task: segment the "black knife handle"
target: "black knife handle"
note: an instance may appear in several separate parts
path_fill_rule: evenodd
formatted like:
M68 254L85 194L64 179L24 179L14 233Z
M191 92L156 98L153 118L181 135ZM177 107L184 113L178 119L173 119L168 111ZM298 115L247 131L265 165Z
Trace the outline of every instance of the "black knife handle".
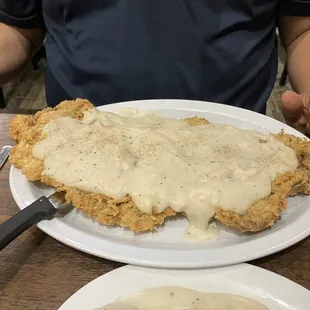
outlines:
M16 214L0 225L0 251L8 245L12 241L31 226L42 220L48 220L52 218L55 214L57 210L50 202L45 196L43 196Z

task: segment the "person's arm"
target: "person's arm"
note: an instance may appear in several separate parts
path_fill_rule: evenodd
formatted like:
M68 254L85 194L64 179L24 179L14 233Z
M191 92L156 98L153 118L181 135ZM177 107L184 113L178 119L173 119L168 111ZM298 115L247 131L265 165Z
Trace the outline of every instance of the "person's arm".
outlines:
M309 17L283 16L280 20L279 28L283 45L287 52L288 71L291 84L294 90L299 94L306 93L310 93L310 0L309 2Z
M299 131L310 133L310 47L310 0L280 0L278 25L282 42L287 54L288 74L294 91L286 91L282 96L282 107L283 115L289 125L296 127Z
M9 26L5 24L0 24L0 85L7 83L21 72L27 64L31 57L38 47L42 44L44 37L44 33L43 29L22 29L14 27Z
M40 1L34 0L14 0L14 5L12 5L12 0L0 0L0 85L7 83L13 78L20 73L36 50L43 42L45 33Z

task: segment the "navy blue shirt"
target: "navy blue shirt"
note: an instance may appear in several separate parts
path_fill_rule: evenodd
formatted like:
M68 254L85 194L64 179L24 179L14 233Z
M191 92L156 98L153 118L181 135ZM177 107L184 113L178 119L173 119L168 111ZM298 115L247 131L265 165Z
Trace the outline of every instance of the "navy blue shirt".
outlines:
M276 21L278 14L295 15L310 15L310 0L155 0L87 0L0 0L0 21L15 26L26 28L47 27L46 47L48 64L46 80L47 102L49 106L54 106L62 100L76 98L86 98L96 105L100 105L129 100L161 98L180 98L220 102L264 113L266 102L273 87L277 70Z

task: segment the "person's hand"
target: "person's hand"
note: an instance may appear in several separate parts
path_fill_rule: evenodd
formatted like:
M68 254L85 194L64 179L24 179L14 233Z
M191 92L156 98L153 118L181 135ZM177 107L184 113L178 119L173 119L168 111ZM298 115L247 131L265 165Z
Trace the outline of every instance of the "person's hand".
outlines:
M292 91L287 91L282 94L281 98L282 104L282 109L283 115L288 124L289 125L305 133L310 134L310 94L304 95L300 95Z

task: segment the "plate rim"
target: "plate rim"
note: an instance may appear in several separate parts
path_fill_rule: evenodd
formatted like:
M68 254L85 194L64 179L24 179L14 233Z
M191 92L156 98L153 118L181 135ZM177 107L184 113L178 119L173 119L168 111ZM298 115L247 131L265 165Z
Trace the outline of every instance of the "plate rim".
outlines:
M69 310L72 302L76 303L74 300L80 296L84 291L101 284L106 281L109 281L109 278L117 276L128 270L141 272L148 273L151 271L156 272L160 271L165 276L169 276L173 277L173 273L175 273L179 276L187 276L187 274L190 276L195 272L203 273L206 276L211 273L216 273L220 274L225 271L230 272L241 272L245 274L249 273L257 276L260 274L259 278L264 278L268 277L268 280L274 282L282 283L281 285L275 286L277 291L282 289L283 291L283 286L288 287L298 293L307 295L310 303L310 291L301 285L272 271L265 269L261 267L246 263L236 265L216 268L208 269L195 269L197 270L190 269L180 270L162 269L158 269L150 268L139 266L127 265L116 268L94 279L81 287L74 293L60 306L58 310ZM290 307L295 306L287 304ZM300 304L299 307L303 306L303 304ZM297 302L301 301L297 298ZM150 287L154 287L151 284ZM265 288L262 286L263 290Z
M284 240L276 244L270 245L267 249L261 246L260 250L251 251L251 253L230 259L211 261L201 259L198 263L197 261L182 262L182 260L174 260L164 261L153 259L148 259L152 255L141 256L141 247L131 253L128 257L126 252L135 246L125 245L121 245L125 250L122 255L109 252L104 252L99 249L90 248L89 245L82 244L78 241L78 237L71 239L63 236L49 227L51 223L57 221L57 218L50 221L43 221L37 224L40 229L55 239L73 248L89 254L119 262L148 267L167 268L176 268L180 269L189 268L193 269L224 266L241 263L266 256L283 250L297 243L310 235L310 226L296 234L295 232L289 240ZM254 114L256 118L274 123L279 123L285 129L289 129L289 131L294 133L298 136L305 137L297 131L275 120L248 110L226 105L209 102L187 100L169 99L154 99L152 100L145 100L131 101L97 107L100 110L112 110L122 106L126 106L130 105L135 107L141 105L147 108L147 103L151 104L158 103L163 104L163 108L170 109L175 109L167 106L167 102L174 104L181 105L183 110L198 112L206 112L218 114L225 114L230 117L237 115L252 117ZM20 198L14 185L14 174L18 169L11 165L9 180L11 192L15 201L21 210L24 206ZM69 229L78 231L81 237L86 236L92 240L99 239L99 237L88 234L82 231L69 226ZM225 112L215 112L208 109L201 108L201 105L216 106L217 110L225 109ZM142 250L152 252L158 252L158 249L148 249L142 248ZM108 240L101 239L102 243L110 244ZM176 255L183 250L172 250ZM207 250L194 250L199 251L205 252ZM271 236L276 234L278 232L273 232ZM238 244L239 248L242 247L242 244ZM119 243L113 243L116 245L119 247ZM301 223L306 220L300 219ZM259 126L262 126L259 119ZM238 120L243 118L238 116ZM157 111L161 109L154 109ZM233 115L231 111L235 112ZM226 248L235 246L233 245ZM259 239L253 241L259 241Z

